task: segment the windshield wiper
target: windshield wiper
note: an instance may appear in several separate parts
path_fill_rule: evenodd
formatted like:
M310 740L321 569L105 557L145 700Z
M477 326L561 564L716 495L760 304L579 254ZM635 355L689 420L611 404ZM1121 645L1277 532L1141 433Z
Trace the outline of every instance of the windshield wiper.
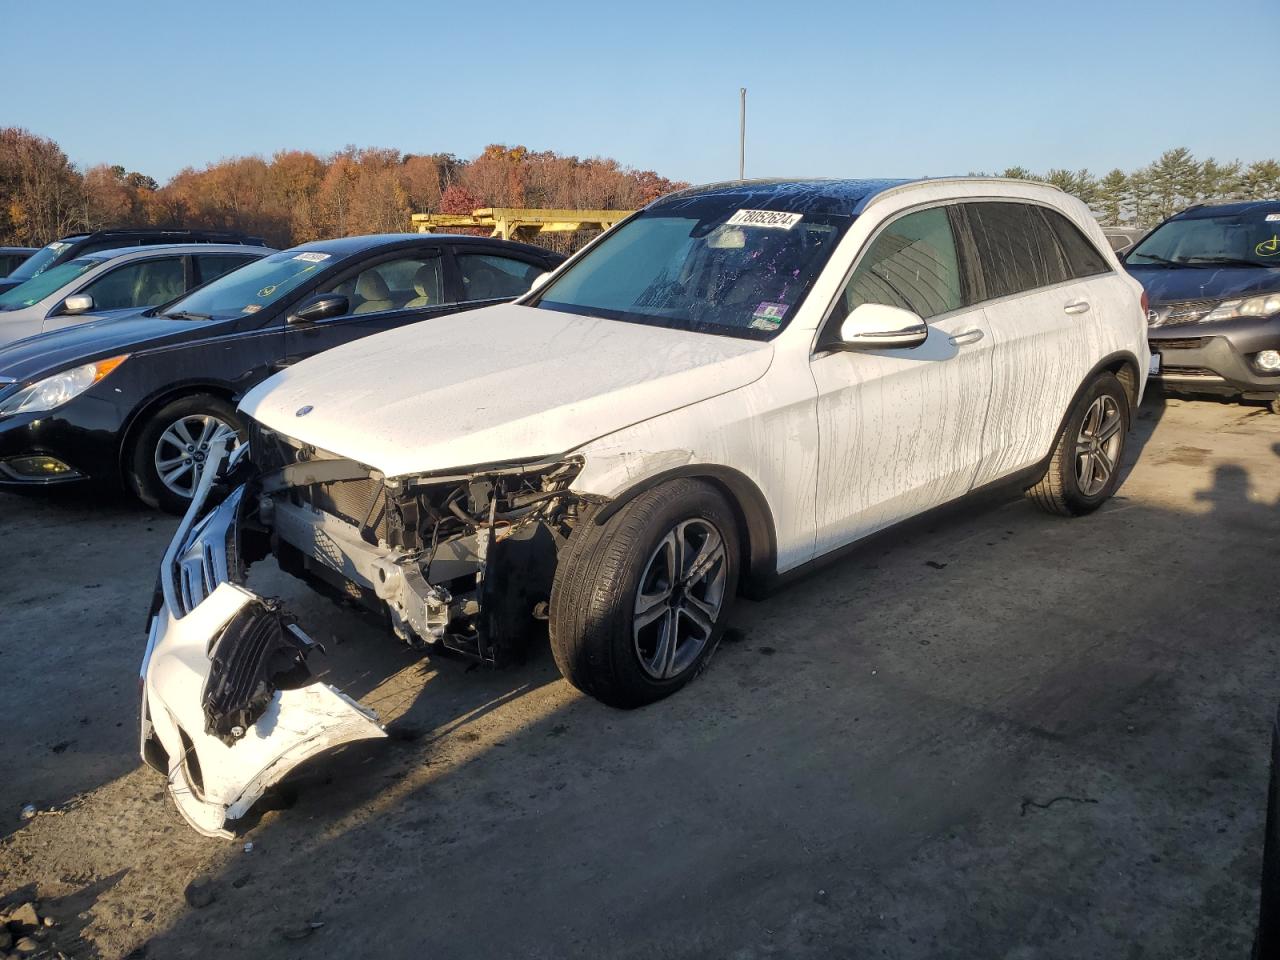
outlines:
M1138 256L1157 263L1176 266L1181 266L1184 262L1165 258L1157 255L1133 252L1128 256ZM1126 259L1126 265L1132 265L1136 266L1147 265L1141 263L1129 264L1127 257Z
M213 315L187 311L175 311L177 312L163 314L166 318L175 319L204 321L213 319Z
M1190 262L1217 265L1224 265L1243 266L1263 268L1267 265L1255 261L1239 258L1214 256L1210 257L1204 256L1195 256L1186 258L1186 262Z

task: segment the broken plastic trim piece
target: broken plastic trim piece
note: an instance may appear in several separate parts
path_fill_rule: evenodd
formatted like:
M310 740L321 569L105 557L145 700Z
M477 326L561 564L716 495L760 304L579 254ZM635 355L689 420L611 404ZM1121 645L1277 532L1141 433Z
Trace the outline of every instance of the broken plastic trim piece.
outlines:
M204 509L214 475L226 451L215 450L193 502L166 554L160 580L165 600L154 615L142 668L141 746L144 760L166 763L169 793L186 822L203 835L230 837L226 824L243 816L268 788L305 760L345 743L387 736L372 711L322 682L298 686L294 671L311 645L271 603L223 577L233 575L221 561L189 568L188 584L201 584L189 609L183 601L178 577L188 558L215 557L215 545L225 545L238 515L235 494L205 517ZM229 744L221 734L230 734L238 719L243 729ZM213 733L206 705L213 707Z
M205 733L216 737L228 746L233 746L264 713L278 688L300 686L310 675L304 659L317 645L284 614L278 602L254 597L233 616L214 641L210 654L211 668L202 696L202 707L205 718Z

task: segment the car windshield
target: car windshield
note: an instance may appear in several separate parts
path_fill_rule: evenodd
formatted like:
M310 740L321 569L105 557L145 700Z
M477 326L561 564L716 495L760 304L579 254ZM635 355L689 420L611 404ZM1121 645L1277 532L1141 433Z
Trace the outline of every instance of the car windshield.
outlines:
M539 294L537 307L624 321L754 339L771 339L789 322L853 218L849 216L742 209L736 197L706 196L673 202L643 212L606 237Z
M64 241L55 241L42 248L17 267L8 277L12 279L27 280L45 271L56 258L71 247L71 243Z
M314 251L292 250L271 255L227 273L167 306L163 311L165 316L183 318L226 318L254 313L278 301L299 285L335 263L332 254Z
M1280 213L1250 212L1239 214L1172 220L1160 226L1126 257L1127 265L1151 265L1165 267L1207 267L1226 265L1280 267Z
M0 311L9 311L21 309L35 304L90 270L100 265L104 261L96 258L77 258L54 267L0 295Z

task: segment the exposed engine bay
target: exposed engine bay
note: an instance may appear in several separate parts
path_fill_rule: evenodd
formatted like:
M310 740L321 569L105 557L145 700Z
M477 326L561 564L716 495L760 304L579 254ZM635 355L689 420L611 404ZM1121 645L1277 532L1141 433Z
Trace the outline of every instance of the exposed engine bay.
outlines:
M550 593L557 552L577 519L584 499L568 489L583 465L580 459L478 467L465 473L389 479L366 467L256 428L251 439L257 476L249 481L250 498L241 521L242 537L264 536L282 568L323 591L387 615L395 634L409 643L435 645L493 664L518 656Z
M575 458L479 467L466 472L389 479L367 466L295 442L254 425L249 443L229 454L217 451L163 561L142 669L142 756L169 778L170 793L191 826L208 835L230 836L225 827L302 760L345 742L386 736L372 711L313 677L307 658L321 649L278 603L246 589L249 566L273 553L282 568L342 603L352 603L385 618L394 634L411 644L497 664L520 657L539 620L544 618L559 549L592 500L568 490L583 463Z

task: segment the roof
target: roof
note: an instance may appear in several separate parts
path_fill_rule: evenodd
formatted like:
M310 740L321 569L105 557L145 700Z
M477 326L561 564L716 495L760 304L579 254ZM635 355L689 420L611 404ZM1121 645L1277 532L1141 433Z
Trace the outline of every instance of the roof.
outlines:
M187 244L153 244L141 246L130 246L94 251L77 255L74 260L95 260L104 261L116 258L141 258L163 253L192 254L237 254L255 256L266 256L276 251L272 248L243 244L185 243Z
M995 183L1014 184L1032 189L1058 190L1051 185L1038 182L994 177L940 177L934 178L878 179L773 179L728 181L690 188L667 195L653 202L648 209L657 209L704 197L732 197L744 207L797 213L858 215L876 198L889 192L931 185L962 183L983 184Z
M542 247L494 238L438 233L387 233L355 236L313 241L296 245L289 251L311 251L327 253L339 257L346 257L382 246L391 246L399 244L431 244L445 240L451 244L477 244L507 246L546 255L555 256L554 252Z
M107 238L117 236L125 238L138 238L158 236L191 237L213 237L224 238L229 241L260 241L260 238L251 237L241 231L217 229L156 227L129 227L125 228L107 228L94 231L85 231L69 234L61 238L64 241L75 242L89 238Z
M833 214L856 215L873 196L886 190L912 182L906 179L761 179L757 180L735 180L688 188L665 196L651 203L648 209L659 209L671 206L679 207L684 201L709 197L734 197L734 201L749 209L763 209L806 214Z
M1280 212L1280 200L1254 200L1249 201L1221 204L1198 204L1174 215L1171 219L1196 219L1254 213L1275 213Z
M26 253L33 254L41 248L18 246L0 246L0 254Z

